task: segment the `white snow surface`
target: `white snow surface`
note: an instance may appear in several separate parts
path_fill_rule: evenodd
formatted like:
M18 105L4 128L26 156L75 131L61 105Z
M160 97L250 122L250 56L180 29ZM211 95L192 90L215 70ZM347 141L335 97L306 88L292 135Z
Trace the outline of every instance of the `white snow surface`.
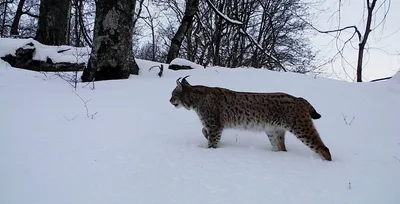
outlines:
M163 203L180 204L215 203L332 204L400 204L400 125L400 85L390 80L377 83L350 83L292 73L283 73L257 69L227 69L213 68L176 71L165 69L163 77L159 78L155 72L148 72L147 68L160 63L137 60L142 70L139 76L132 76L126 80L96 81L94 91L91 84L79 83L76 92L86 103L88 109L68 83L51 73L46 74L14 68L1 61L0 71L0 204L58 204ZM216 149L206 149L207 142L201 132L201 124L195 113L184 109L177 109L168 102L177 78L189 74L188 83L229 88L237 91L276 92L280 91L306 98L323 117L314 121L324 143L330 148L333 162L323 161L290 133L286 135L287 152L273 152L266 134L234 130L224 131L220 147ZM1 55L14 44L14 48L24 44L25 40L2 40L0 44ZM45 53L49 46L43 47L38 50Z

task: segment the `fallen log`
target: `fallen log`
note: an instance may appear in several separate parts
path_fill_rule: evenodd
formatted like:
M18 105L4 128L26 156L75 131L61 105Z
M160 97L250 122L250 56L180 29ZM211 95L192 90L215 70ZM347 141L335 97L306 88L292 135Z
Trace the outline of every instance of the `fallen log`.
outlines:
M36 49L32 43L28 43L28 44L22 47L18 48L15 52L15 56L11 54L7 54L6 56L1 57L1 59L9 63L12 67L42 72L60 72L79 71L83 71L85 67L85 63L81 63L59 62L55 63L47 56L46 61L36 60L32 58Z
M172 65L169 65L168 69L175 70L175 71L178 70L187 70L194 69L190 66L184 65L170 64Z

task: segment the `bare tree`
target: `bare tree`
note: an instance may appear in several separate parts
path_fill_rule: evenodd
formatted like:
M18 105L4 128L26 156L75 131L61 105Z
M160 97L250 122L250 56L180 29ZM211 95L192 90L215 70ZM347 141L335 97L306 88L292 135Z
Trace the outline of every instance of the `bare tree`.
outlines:
M68 39L69 35L68 31L69 31L70 4L70 0L41 0L40 9L40 14L38 24L38 28L36 34L36 40L44 44L49 45L65 45L69 44Z
M72 28L71 31L73 30L73 34L70 36L73 36L73 41L74 46L79 47L83 44L82 43L81 39L82 33L80 27L80 21L82 10L82 0L72 0L73 14L73 26L69 26Z
M93 26L94 22L95 10L95 1L93 0L74 0L77 1L77 11L79 28L80 32L79 32L81 37L83 38L83 42L90 47L92 46L92 42L93 40L92 38L94 30ZM85 9L85 14L84 12Z
M107 0L98 0L96 3L96 12L94 39L90 57L87 68L84 71L81 77L83 82L93 81L115 79L124 79L128 78L130 74L138 74L139 68L134 59L132 48L132 33L133 19L135 8L135 1L125 0L117 0L113 1Z
M181 45L183 40L185 36L188 31L189 27L191 27L193 22L193 19L197 11L199 3L199 0L187 0L186 2L186 6L184 16L178 29L175 34L175 35L171 41L171 44L169 49L166 63L169 63L178 56Z
M369 35L372 30L371 29L371 25L373 13L377 0L368 0L366 1L367 5L367 21L364 33L364 35L360 36L359 31L355 30L358 32L359 40L360 40L359 44L359 48L357 64L357 82L362 82L362 65L364 53L365 46L367 42Z
M146 9L147 15L146 17L142 17L143 21L148 25L151 31L152 41L151 45L152 49L151 53L151 59L149 60L155 61L156 59L156 39L155 28L159 24L154 21L158 18L158 16L157 14L155 15L152 14L149 8L149 5L144 5L142 6Z
M40 0L21 0L19 1L15 1L11 5L9 15L10 17L8 25L6 25L10 27L10 35L14 37L25 38L34 38L37 28L37 23L39 16Z
M0 2L0 6L3 6L8 4L13 3L13 0L3 0Z
M331 30L327 30L325 31L318 29L313 26L314 29L320 33L328 34L332 33L336 33L335 40L339 40L341 35L343 31L348 30L352 30L352 33L349 38L345 40L342 47L338 48L338 53L334 56L340 56L344 59L343 52L346 45L351 42L356 35L358 39L358 52L356 70L356 82L362 82L363 61L364 53L367 48L366 48L369 36L371 32L381 25L383 25L387 15L390 9L390 0L382 0L378 6L377 4L378 0L365 0L365 5L366 15L363 20L364 24L365 22L364 32L360 31L359 27L355 25L351 25ZM383 17L378 23L377 18L377 11L381 9L384 9ZM338 5L338 10L334 13L336 13L340 16L341 8L343 2L339 0ZM382 5L388 4L388 6L384 6ZM340 18L339 16L339 25L340 23Z
M179 56L183 57L200 64L204 66L211 64L215 66L235 67L248 66L273 70L277 70L290 71L304 73L316 70L313 64L314 55L310 46L309 40L303 33L308 29L308 25L301 20L295 13L301 14L305 19L307 16L307 8L298 0L242 0L228 1L204 0L205 4L200 4L192 26L189 29L188 33L183 41Z
M2 0L4 1L0 2L0 10L2 6L3 7L1 15L1 24L0 37L4 37L5 36L6 28L6 21L8 12L8 8L9 4L13 3L13 0Z
M25 0L20 0L18 4L17 10L12 24L10 34L13 35L17 35L19 34L18 31L19 22L21 17L23 13L23 7L25 3Z

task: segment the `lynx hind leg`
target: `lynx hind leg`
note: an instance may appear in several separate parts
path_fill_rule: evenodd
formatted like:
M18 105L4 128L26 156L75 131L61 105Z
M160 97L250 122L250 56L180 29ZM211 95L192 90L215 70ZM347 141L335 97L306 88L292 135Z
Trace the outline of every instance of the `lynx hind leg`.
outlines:
M286 150L285 141L285 129L277 127L270 127L266 132L266 133L273 148L273 151L288 151Z
M325 145L321 139L319 134L310 118L309 120L305 120L297 122L297 126L292 128L291 132L304 144L310 148L313 151L321 156L321 158L326 159L324 160L332 161L331 155L329 150Z

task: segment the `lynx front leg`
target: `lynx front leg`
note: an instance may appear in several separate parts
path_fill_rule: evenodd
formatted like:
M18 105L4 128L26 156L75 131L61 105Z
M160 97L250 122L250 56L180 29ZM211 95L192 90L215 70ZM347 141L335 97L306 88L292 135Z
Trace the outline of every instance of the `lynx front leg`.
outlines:
M218 144L221 139L222 132L222 128L217 127L209 128L206 127L202 129L202 132L204 136L208 141L208 148L217 148Z
M207 129L203 127L202 129L202 133L207 140L208 140Z
M285 129L280 128L276 127L273 127L266 131L266 135L267 134L274 151L287 151L285 145Z
M223 127L220 122L219 116L216 111L212 111L208 110L209 111L201 112L199 115L201 119L203 126L202 132L204 136L208 141L208 148L217 148L218 144L221 139L221 135L223 130Z

